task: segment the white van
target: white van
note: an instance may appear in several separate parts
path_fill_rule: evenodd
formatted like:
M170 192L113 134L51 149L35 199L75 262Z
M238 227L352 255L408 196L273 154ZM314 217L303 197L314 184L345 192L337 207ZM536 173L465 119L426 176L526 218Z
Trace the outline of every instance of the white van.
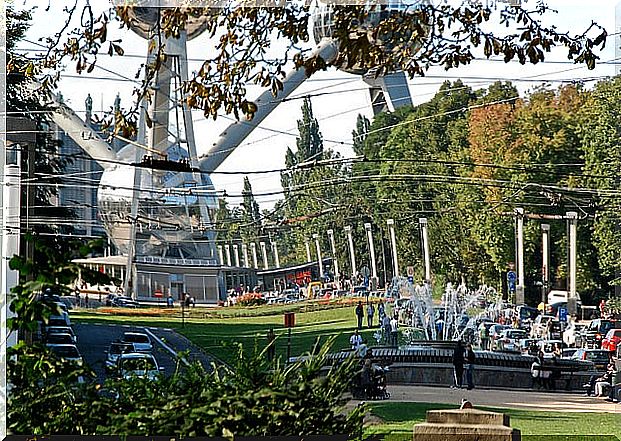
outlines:
M548 294L547 303L550 304L563 303L567 303L568 299L568 293L567 291L559 290L551 290ZM577 297L577 301L581 301L579 293L576 293Z

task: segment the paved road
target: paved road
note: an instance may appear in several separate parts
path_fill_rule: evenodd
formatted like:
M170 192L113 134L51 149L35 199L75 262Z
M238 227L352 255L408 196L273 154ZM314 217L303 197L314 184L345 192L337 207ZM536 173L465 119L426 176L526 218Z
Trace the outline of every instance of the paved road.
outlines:
M413 386L389 385L388 389L391 394L390 401L412 401L432 403L446 403L460 405L463 398L468 399L475 407L480 406L495 407L515 409L526 409L539 411L586 412L598 412L621 413L621 404L610 403L601 398L589 397L581 394L557 392L515 391L492 389L451 389L447 387Z
M208 367L210 362L209 358L198 348L186 339L173 331L159 328L148 328L125 325L91 324L75 323L73 327L78 339L77 346L85 361L97 374L98 380L102 381L106 378L105 367L105 353L111 342L119 340L125 332L131 331L144 332L151 335L153 342L153 352L160 366L164 368L165 375L173 373L178 362L172 352L190 350L190 360L198 360Z

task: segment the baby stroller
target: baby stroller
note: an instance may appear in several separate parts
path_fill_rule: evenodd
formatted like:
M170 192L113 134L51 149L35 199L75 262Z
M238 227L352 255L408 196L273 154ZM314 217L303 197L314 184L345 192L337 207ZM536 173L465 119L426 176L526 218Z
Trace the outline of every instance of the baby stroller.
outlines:
M368 360L361 372L356 377L353 383L351 390L353 398L363 400L382 400L390 398L390 394L387 390L386 373L388 368L370 364L370 360Z

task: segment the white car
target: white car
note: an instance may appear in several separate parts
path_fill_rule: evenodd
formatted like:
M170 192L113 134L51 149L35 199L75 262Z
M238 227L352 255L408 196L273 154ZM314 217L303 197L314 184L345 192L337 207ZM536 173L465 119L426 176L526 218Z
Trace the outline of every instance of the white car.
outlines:
M574 322L570 322L567 327L563 333L563 341L567 346L572 347L581 347L582 343L581 332L584 327L583 325L580 325Z
M116 370L118 377L125 379L129 379L133 377L142 378L146 378L150 380L155 380L162 373L164 369L158 366L157 360L155 358L152 354L144 353L124 353L119 355L117 361Z
M527 338L527 331L520 329L505 329L500 333L497 343L497 349L503 351L507 351L520 352L521 348L520 347L519 341Z
M49 326L44 329L45 338L47 339L50 335L55 334L67 334L71 335L73 340L73 344L77 344L77 338L72 328L67 326Z
M538 338L547 337L544 335L546 332L548 322L555 319L555 316L545 315L538 315L532 325L531 330L530 336L534 338Z
M141 352L151 352L153 348L152 343L148 335L144 333L134 332L125 332L123 335L122 341L128 343L133 343L136 351Z

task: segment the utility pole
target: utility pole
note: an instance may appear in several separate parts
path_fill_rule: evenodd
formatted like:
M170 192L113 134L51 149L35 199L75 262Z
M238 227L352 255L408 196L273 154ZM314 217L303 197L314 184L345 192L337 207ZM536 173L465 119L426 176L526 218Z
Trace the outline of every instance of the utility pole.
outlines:
M338 259L336 254L336 250L334 236L334 232L331 228L327 230L327 235L328 235L331 247L332 256L334 265L335 279L337 286L340 285L340 275L339 270Z
M391 244L392 253L393 267L393 277L398 277L399 275L398 257L397 250L396 238L395 229L395 224L394 219L388 219L387 224L389 228Z
M577 226L578 216L577 212L567 212L566 215L568 221L569 237L569 246L568 263L569 277L567 313L571 316L577 314L577 291L576 287L577 277Z
M550 224L541 224L542 234L542 297L543 311L546 312L547 295L550 283L550 273L549 269L550 265Z
M357 271L356 266L355 253L352 235L352 226L345 226L344 229L347 235L348 242L350 254L351 269L352 287L355 283L354 281Z
M516 287L515 304L524 304L525 275L524 272L524 238L523 234L524 216L524 208L515 208L516 224L516 238L517 242L516 247L516 260L518 275L518 283Z
M319 275L322 282L323 282L324 276L324 272L323 267L322 258L319 240L319 235L314 233L312 237L315 241L317 256L319 268Z
M431 284L431 274L430 255L430 251L428 237L428 220L425 218L419 218L419 222L421 229L421 233L422 243L425 271L425 279L426 283Z
M367 237L369 249L370 258L371 262L372 278L375 282L371 282L376 284L378 279L377 274L376 259L373 239L372 232L372 227L371 223L365 223L364 226L367 233Z

